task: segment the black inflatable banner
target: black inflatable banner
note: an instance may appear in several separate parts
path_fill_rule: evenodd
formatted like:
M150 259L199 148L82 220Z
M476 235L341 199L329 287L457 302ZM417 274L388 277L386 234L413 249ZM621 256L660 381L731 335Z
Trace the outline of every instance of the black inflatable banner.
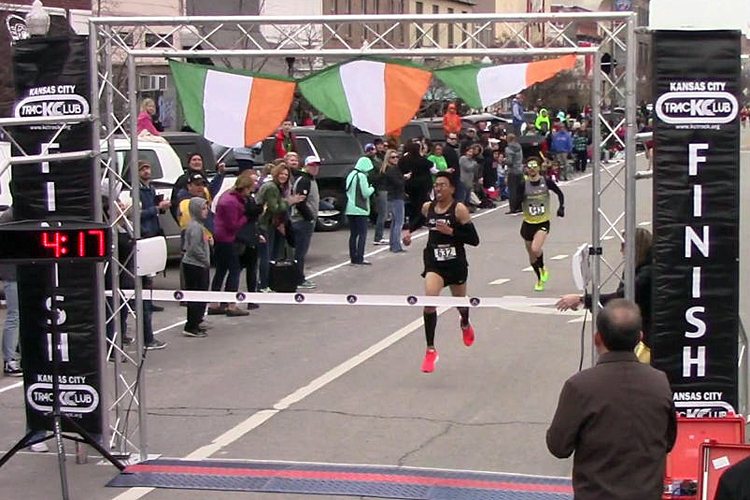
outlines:
M90 433L100 434L102 430L101 382L99 360L96 275L96 263L18 265L18 275L20 333L28 425L33 430L52 430L52 343L51 312L54 294L58 320L60 364L59 373L61 410ZM89 86L88 37L35 37L17 42L13 49L16 94L15 117L38 117L89 114ZM91 158L71 161L16 165L12 169L14 220L93 220L93 171ZM44 144L52 143L49 153L91 150L91 122L85 121L68 126L56 137L57 125L36 125L17 128L13 136L26 154L41 154Z
M739 135L738 100L740 77L740 33L735 31L658 31L653 34L655 101L653 208L654 247L652 364L668 374L678 411L687 416L720 416L736 410L738 397L739 191Z

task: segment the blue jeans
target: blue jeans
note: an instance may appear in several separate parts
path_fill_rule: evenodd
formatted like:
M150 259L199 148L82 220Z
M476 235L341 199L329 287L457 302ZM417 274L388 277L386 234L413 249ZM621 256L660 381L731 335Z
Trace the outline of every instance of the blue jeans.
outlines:
M293 221L291 226L294 237L295 248L294 249L294 256L300 275L304 281L304 265L305 257L308 252L313 234L315 225L314 221L299 220L301 221Z
M6 316L4 324L2 340L3 344L3 355L4 361L9 361L15 358L18 341L19 313L19 305L17 283L16 281L4 281L4 289L6 300Z
M405 213L404 212L404 200L402 199L388 200L388 211L391 215L391 220L389 244L391 251L402 251L401 238L401 232L404 222Z
M357 264L361 264L364 260L364 254L368 225L368 216L361 215L347 215L350 230L349 245L350 262Z
M220 291L226 275L227 276L224 291L229 291L236 292L239 288L239 279L241 270L237 245L232 242L217 242L215 245L216 269L211 286L211 291Z
M388 208L388 200L387 191L381 190L375 194L375 203L377 214L377 218L375 228L374 241L379 241L383 239L385 224Z

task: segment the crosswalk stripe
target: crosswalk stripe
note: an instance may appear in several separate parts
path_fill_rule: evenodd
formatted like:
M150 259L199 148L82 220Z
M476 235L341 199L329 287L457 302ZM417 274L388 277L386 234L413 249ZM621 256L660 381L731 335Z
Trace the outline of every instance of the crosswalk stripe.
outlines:
M510 279L501 278L488 283L491 285L501 285L505 283L510 281Z
M562 260L568 257L568 255L566 254L562 254L551 257L550 261L551 260Z

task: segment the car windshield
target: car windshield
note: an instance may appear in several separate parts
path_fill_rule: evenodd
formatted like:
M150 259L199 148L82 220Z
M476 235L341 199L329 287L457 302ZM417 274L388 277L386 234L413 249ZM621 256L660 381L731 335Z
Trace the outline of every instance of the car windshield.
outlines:
M334 161L337 163L347 162L348 163L354 163L362 154L362 150L356 139L352 136L346 135L340 136L319 136L315 142L318 153L323 161Z

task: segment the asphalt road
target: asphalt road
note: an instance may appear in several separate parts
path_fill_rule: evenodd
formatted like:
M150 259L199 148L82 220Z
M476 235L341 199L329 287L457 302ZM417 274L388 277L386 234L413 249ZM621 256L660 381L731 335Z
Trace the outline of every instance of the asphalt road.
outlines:
M146 373L149 451L169 457L272 460L399 465L561 476L570 476L572 460L557 460L547 452L544 439L563 381L578 369L581 313L557 313L549 308L473 310L471 318L478 337L473 347L463 347L456 311L441 312L436 337L441 359L434 374L421 374L424 339L419 309L370 307L263 306L246 318L209 317L213 328L204 340L180 336L185 310L169 302L164 312L153 315L158 337L170 343L164 351L150 352ZM417 239L406 254L390 254L385 247L368 247L372 267L348 267L347 232L315 233L308 261L308 275L318 283L318 292L337 293L421 294L421 252L425 239ZM469 251L469 289L472 296L532 295L533 278L519 234L520 217L505 215L505 204L497 209L474 214L482 245ZM543 296L554 297L573 290L569 255L590 237L591 182L588 174L562 186L566 196L566 218L554 220L544 253L551 277ZM71 499L166 500L270 498L259 494L165 490L122 490L103 487L116 473L110 465L99 465L93 454L88 464L78 465L68 460ZM60 498L56 456L23 451L0 470L0 498ZM17 379L1 378L0 383L0 450L8 450L24 431L22 392ZM650 181L638 181L638 222L648 227L651 220ZM748 183L747 175L743 180L743 241L747 241ZM178 282L175 269L157 281L157 288L174 288ZM615 240L605 242L605 254L615 260L620 249ZM750 167L749 135L744 133L743 167ZM742 273L742 289L748 290L747 273ZM747 310L748 293L742 293L743 310ZM300 495L274 495L278 498L304 498Z

